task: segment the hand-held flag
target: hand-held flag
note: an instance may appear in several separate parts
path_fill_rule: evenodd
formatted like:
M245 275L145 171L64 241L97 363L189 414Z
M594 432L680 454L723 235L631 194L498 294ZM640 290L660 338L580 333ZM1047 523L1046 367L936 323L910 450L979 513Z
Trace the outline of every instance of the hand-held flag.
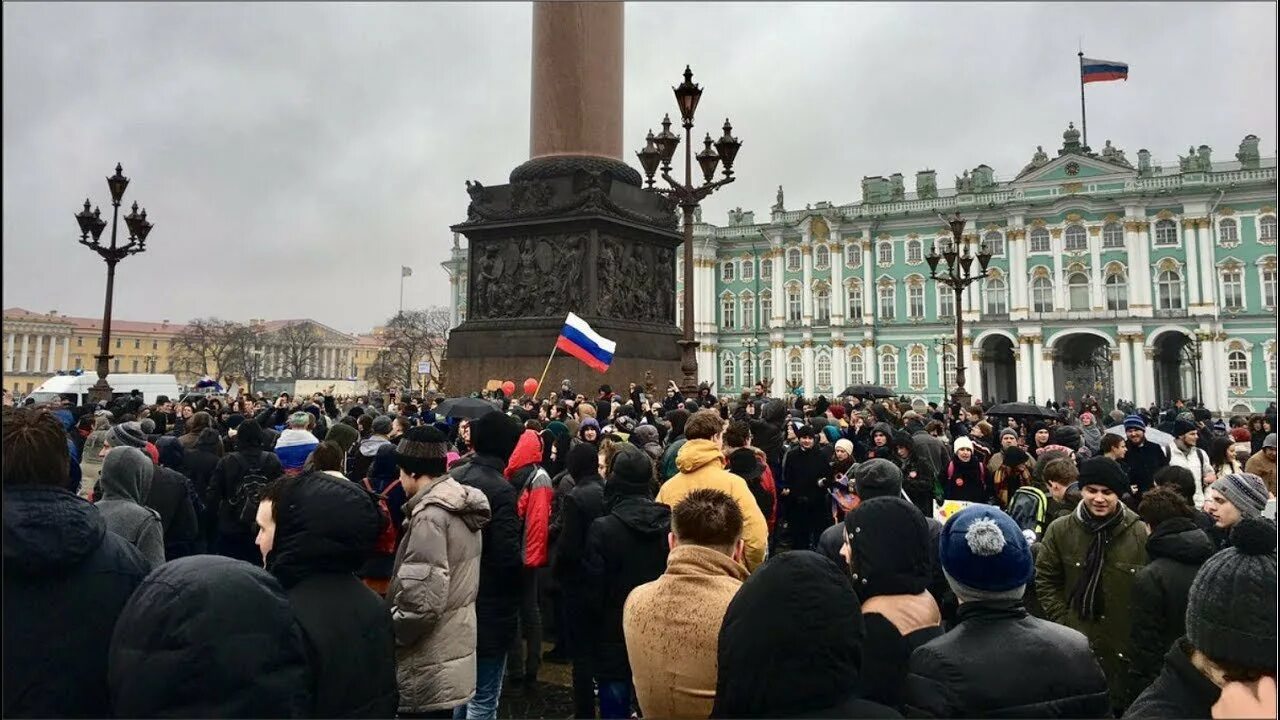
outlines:
M556 349L561 350L578 359L593 369L602 373L607 371L613 359L616 343L596 333L585 320L571 312L568 316L556 343Z

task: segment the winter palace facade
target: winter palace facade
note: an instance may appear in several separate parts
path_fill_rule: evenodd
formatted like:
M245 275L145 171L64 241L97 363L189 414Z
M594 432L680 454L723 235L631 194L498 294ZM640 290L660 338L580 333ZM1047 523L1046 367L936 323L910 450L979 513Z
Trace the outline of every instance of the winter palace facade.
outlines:
M1221 411L1263 410L1277 395L1277 159L1259 157L1258 137L1246 136L1231 162L1214 162L1209 146L1194 148L1173 167L1154 166L1146 149L1138 152L1134 163L1109 143L1098 153L1081 144L1079 131L1069 126L1055 155L1039 150L1011 181L998 183L991 168L982 164L957 178L952 189L939 189L934 171L916 172L914 193L905 191L902 174L862 179L862 202L840 205L823 202L788 211L781 187L767 222L755 222L754 212L731 211L724 227L697 220L695 227L695 320L700 373L719 393L737 393L766 377L774 394L834 395L853 383L878 383L908 397L938 401L953 388L956 359L954 313L963 312L966 389L986 402L1065 400L1091 393L1107 404L1122 399L1146 403L1201 396L1206 406ZM987 279L969 286L956 309L953 292L931 280L926 255L952 239L946 221L958 213L967 220L965 241L986 244L993 254ZM452 280L455 320L460 322L466 307L466 254L456 247L445 267Z

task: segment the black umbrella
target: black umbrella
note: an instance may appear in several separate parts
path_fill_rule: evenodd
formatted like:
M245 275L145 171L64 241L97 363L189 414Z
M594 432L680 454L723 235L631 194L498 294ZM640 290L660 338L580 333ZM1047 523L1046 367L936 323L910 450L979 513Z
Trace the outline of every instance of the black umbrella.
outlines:
M445 400L436 407L435 411L437 415L445 417L475 419L492 412L498 412L499 408L494 403L480 398L463 397Z
M985 414L1004 417L1033 418L1058 418L1058 414L1051 409L1031 403L1021 402L1009 402L995 405L985 411Z
M847 387L841 394L843 396L878 399L895 397L896 393L886 388L881 386L860 384Z

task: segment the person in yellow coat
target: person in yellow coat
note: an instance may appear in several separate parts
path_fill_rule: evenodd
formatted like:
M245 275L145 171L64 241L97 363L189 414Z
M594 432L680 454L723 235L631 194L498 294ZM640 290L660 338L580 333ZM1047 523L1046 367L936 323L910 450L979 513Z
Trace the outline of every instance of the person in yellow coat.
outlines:
M677 454L676 465L679 472L662 486L655 500L673 508L691 492L698 489L711 488L725 493L736 501L744 517L743 539L745 547L742 561L749 573L765 561L768 534L766 521L745 480L725 470L722 448L722 435L725 424L716 410L704 410L691 415L685 427L686 441Z

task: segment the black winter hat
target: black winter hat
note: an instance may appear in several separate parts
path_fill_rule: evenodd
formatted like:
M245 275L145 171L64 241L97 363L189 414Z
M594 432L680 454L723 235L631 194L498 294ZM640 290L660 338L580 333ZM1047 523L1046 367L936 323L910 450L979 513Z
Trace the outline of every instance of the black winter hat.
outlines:
M764 469L754 451L748 448L740 448L735 450L728 455L728 464L727 471L749 482L756 480L763 475Z
M426 475L432 477L438 477L446 472L446 456L448 452L448 444L447 437L434 427L422 426L408 429L396 446L396 463L407 472L416 475Z
M900 497L881 496L863 502L845 517L845 529L850 539L852 577L855 590L862 601L878 595L919 594L926 589L932 577L928 525L922 513L910 502Z
M886 496L895 497L900 496L903 484L903 476L901 470L891 461L881 458L875 458L859 464L855 467L853 472L856 491L863 502L875 497Z
M1177 419L1174 423L1172 435L1176 438L1180 438L1187 433L1199 430L1193 422L1183 419Z
M1027 462L1030 460L1030 455L1020 448L1016 446L1012 446L1002 451L1002 465L1012 468Z
M634 494L634 492L625 492L626 489L647 493L653 478L653 463L649 456L641 449L629 443L620 443L612 459L611 474L607 481L607 485L624 486L624 494Z
M804 424L796 429L796 434L797 438L812 437L816 437L816 432L812 425Z
M1275 675L1276 669L1276 623L1277 581L1276 526L1264 518L1245 518L1235 527L1230 538L1233 546L1210 557L1197 572L1189 592L1185 618L1188 640L1211 660L1233 664Z
M596 446L585 442L573 446L570 451L566 460L566 468L572 478L576 481L580 481L584 478L598 475L598 450Z
M1055 444L1064 446L1072 450L1079 450L1081 446L1081 432L1079 428L1069 425L1063 425L1053 429L1050 434L1050 444Z
M516 446L523 429L520 423L513 418L498 412L491 412L471 421L471 432L472 444L478 454L495 456L504 461L509 459Z
M1116 461L1108 457L1098 456L1087 460L1080 464L1079 470L1078 485L1082 489L1089 485L1099 485L1109 488L1118 495L1123 495L1129 491L1129 480L1124 468Z

